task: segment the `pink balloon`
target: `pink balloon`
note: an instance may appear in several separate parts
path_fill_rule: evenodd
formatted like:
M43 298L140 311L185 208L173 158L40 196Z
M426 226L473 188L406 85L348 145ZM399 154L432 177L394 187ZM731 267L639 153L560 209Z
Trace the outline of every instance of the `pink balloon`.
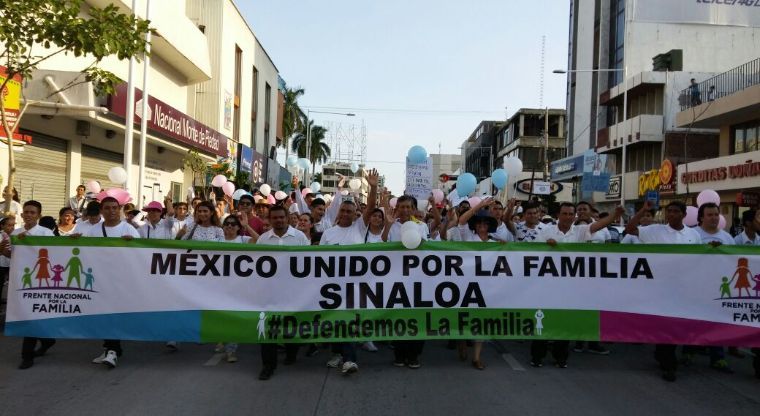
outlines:
M725 217L721 214L719 217L720 217L719 222L719 229L723 230L725 229L727 224L726 221Z
M713 190L707 189L699 193L697 197L697 205L700 206L706 203L712 202L720 206L720 197L718 193Z
M235 191L235 187L234 183L230 182L227 182L221 186L224 193L228 196L232 196Z
M225 176L220 174L213 177L212 182L212 186L217 187L222 187L228 181L226 177Z
M119 205L123 205L131 201L132 199L131 195L127 191L119 189L117 191L117 195L113 197L115 197L119 203Z
M444 198L444 194L442 190L438 189L434 189L433 191L432 189L432 195L436 204L438 204L442 202Z
M312 192L312 190L308 187L307 187L303 189L302 190L301 192L304 197L308 194Z
M108 196L110 196L105 192L107 191L100 191L95 197L95 198L97 201L101 201Z
M692 227L698 225L698 208L691 206L687 206L686 211L686 215L683 222L687 226Z
M474 207L481 203L481 201L482 201L480 197L475 196L468 199L470 206L470 207Z
M270 205L274 205L276 202L276 201L273 195L271 194L267 196L267 200Z
M101 191L101 187L100 183L94 180L87 181L86 188L89 192L98 193Z
M119 199L117 197L122 189L118 188L111 188L106 190L105 191L105 195L111 197Z
M389 203L390 207L395 209L397 202L397 198L395 197L391 199L390 198Z

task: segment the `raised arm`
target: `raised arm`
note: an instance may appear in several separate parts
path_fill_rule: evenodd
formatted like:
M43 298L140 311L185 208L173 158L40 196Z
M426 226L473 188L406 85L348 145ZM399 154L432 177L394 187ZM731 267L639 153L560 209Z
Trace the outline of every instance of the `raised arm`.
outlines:
M507 206L502 217L502 221L506 226L509 231L514 235L516 235L516 228L512 220L513 214L515 207L519 205L519 203L514 197L508 201Z
M459 218L458 223L460 225L464 225L468 223L469 219L479 211L486 208L495 203L495 199L489 197L483 200L477 205L474 207L472 207Z
M433 215L433 222L430 226L431 231L437 229L441 223L441 217L440 210L437 208L434 197L431 195L428 200L429 204L431 207L431 211Z
M602 219L598 220L594 222L589 226L589 230L591 234L592 234L611 225L613 222L618 221L621 217L625 210L622 206L617 206L613 215L610 215Z
M366 207L362 215L363 220L365 225L369 226L371 214L375 207L377 203L377 187L378 183L379 175L376 169L372 169L368 172L367 179L369 186L369 193Z
M638 236L639 234L638 226L641 218L644 214L646 212L652 209L652 205L651 201L645 201L642 207L629 221L625 229L626 234L634 235Z

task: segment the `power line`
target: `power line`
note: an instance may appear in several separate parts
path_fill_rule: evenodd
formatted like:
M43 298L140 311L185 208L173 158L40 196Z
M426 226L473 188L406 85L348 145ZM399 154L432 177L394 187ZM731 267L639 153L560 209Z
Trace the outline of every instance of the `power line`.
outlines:
M493 110L495 111L487 110L433 110L411 109L378 108L348 107L317 106L304 106L301 108L313 109L317 109L351 111L374 112L379 113L403 113L426 114L501 114L502 110Z

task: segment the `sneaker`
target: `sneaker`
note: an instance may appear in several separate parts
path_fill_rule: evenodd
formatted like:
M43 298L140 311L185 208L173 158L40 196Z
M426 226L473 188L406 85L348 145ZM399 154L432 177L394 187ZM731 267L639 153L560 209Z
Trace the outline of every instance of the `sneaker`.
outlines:
M599 346L589 347L588 350L589 353L600 355L609 355L610 351L600 345Z
M330 368L338 368L341 364L343 361L342 357L340 354L336 354L325 364Z
M421 367L420 363L418 359L414 359L409 361L408 366L411 369L418 369Z
M347 361L342 364L341 372L345 375L357 372L358 370L358 366L359 365L354 362L350 361Z
M378 349L372 341L368 341L362 344L362 349L363 349L369 352L376 352L379 350Z
M531 361L530 364L533 367L539 368L543 367L543 363L540 361Z
M17 367L22 370L27 369L33 366L33 360L22 360L21 364Z
M274 369L268 366L265 366L261 371L258 378L263 381L265 380L269 380L272 376L274 371Z
M576 345L573 349L574 352L578 353L582 353L586 351L586 349L582 346L580 346Z
M214 349L214 353L221 353L225 352L225 347L223 343L217 343Z
M312 357L318 354L319 353L319 349L315 344L311 344L306 351L305 356L308 357Z
M564 369L568 368L568 366L567 362L559 362L555 363L555 365L557 368Z
M730 367L726 359L720 359L710 364L710 367L719 371L729 374L733 374L734 372Z
M397 367L405 367L406 365L404 361L400 361L394 360L393 365Z
M676 375L675 371L671 370L667 371L665 371L662 376L664 380L668 381L669 382L675 382L676 380Z
M116 352L112 350L108 350L105 357L101 362L111 368L115 368L117 364L117 356Z
M174 352L178 351L177 341L167 341L165 345L166 349L170 352Z
M98 364L102 364L105 359L107 355L107 351L105 350L103 350L102 354L92 360L92 363Z
M226 361L229 363L234 363L238 361L235 352L227 352L226 355Z

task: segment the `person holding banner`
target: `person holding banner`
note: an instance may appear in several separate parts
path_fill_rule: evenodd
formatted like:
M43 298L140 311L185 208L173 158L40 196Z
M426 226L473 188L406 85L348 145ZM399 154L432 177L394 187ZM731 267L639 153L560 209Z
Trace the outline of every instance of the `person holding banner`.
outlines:
M195 209L195 222L190 229L183 227L177 235L178 239L186 240L207 241L217 241L225 237L214 205L211 201L202 201Z
M138 231L131 224L121 220L119 203L114 197L105 197L100 204L100 208L103 218L103 222L98 226L91 227L85 237L111 237L122 238L128 241L136 238L140 238ZM91 361L96 364L103 364L111 368L116 368L118 358L122 355L123 351L119 340L105 340L103 344L103 353ZM79 233L69 236L75 238L80 237Z
M473 207L459 217L458 222L459 233L463 241L494 242L498 241L507 242L502 240L497 240L494 236L497 229L497 220L495 214L501 217L502 211L494 208L500 206L501 203L492 198L485 198L477 205ZM483 340L475 340L473 343L473 358L472 363L473 367L479 370L484 370L485 366L481 360L481 356ZM466 360L467 354L467 345L466 341L459 341L457 346L461 360Z
M152 239L173 239L173 222L168 219L162 219L161 217L164 207L159 201L152 201L145 206L142 210L146 213L146 221L138 229L141 238ZM167 203L170 202L167 198Z
M103 220L101 214L101 204L97 201L92 201L87 204L84 214L77 222L74 229L71 234L86 235L91 228L101 224Z
M551 246L555 246L559 243L575 243L586 242L592 239L593 234L618 220L624 212L624 207L618 206L614 214L587 225L585 224L576 225L576 205L564 201L560 206L557 224L546 225L539 233L535 242L545 242ZM552 355L556 361L555 365L559 368L567 368L567 362L569 355L569 341L555 340L553 344ZM531 367L542 367L547 353L548 345L547 341L539 340L531 342Z
M402 241L401 234L402 224L411 221L418 225L419 232L422 240L428 241L428 225L414 218L412 215L417 206L417 202L414 197L407 195L403 195L397 199L395 210L395 218L391 217L393 222L390 223L386 220L388 224L383 233L383 237L385 241L398 242ZM393 365L399 367L407 366L411 369L420 369L419 357L424 346L424 341L408 340L406 341L394 341L394 360Z
M24 203L21 210L24 223L22 227L16 229L11 232L11 236L17 236L22 239L26 236L36 236L53 237L54 235L52 231L39 225L38 223L42 212L42 206L38 201L30 200ZM21 369L27 369L33 366L35 357L41 356L56 343L56 339L48 338L24 337L22 343L22 361L18 368ZM35 267L41 269L37 276L48 276L49 261L46 260L46 250L40 248L40 260ZM7 241L2 244L3 255L10 258L12 255L12 251ZM40 348L35 350L38 340L40 343ZM46 261L42 262L43 257Z
M320 240L320 245L354 245L364 243L367 230L367 225L370 221L371 211L367 208L358 219L356 215L357 205L352 201L343 200L343 196L339 192L335 198L340 200L340 202L336 225L324 231ZM354 343L347 342L345 343L333 343L332 347L334 355L327 363L328 368L336 368L342 364L341 370L343 374L357 373L358 369L356 350ZM379 176L376 170L372 169L368 172L367 179L370 188L367 206L375 207L377 199L377 187Z
M628 234L637 235L643 244L701 244L702 240L697 231L684 225L683 220L686 215L686 204L680 201L674 201L666 206L666 216L667 224L654 224L641 228L637 227L642 217L653 208L652 202L647 200L635 216L631 218L625 230ZM662 377L667 381L672 382L676 380L677 361L676 352L676 345L670 344L656 344L655 349L655 358L658 362L663 373Z
M301 232L290 226L288 222L288 214L286 208L280 205L275 205L270 208L269 213L269 218L272 229L262 234L256 242L258 244L278 246L307 246L311 245L310 240ZM277 366L277 348L276 344L270 343L261 344L261 355L263 367L259 375L259 380L269 380L272 376ZM286 358L284 362L287 365L295 362L299 346L299 344L285 344L286 350Z

